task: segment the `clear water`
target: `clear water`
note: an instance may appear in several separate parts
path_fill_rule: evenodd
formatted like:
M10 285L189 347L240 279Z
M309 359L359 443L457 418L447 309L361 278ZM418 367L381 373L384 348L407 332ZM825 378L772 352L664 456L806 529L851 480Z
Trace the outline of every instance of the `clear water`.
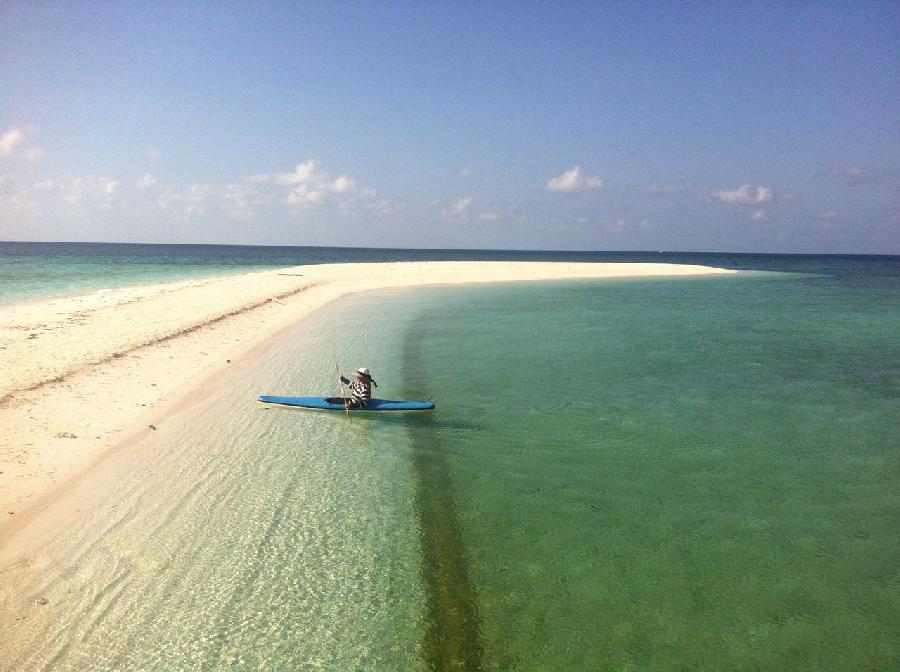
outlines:
M478 250L413 250L350 248L84 243L0 242L0 304L64 295L71 295L131 285L139 285L308 264L432 260L498 260L652 262L702 264L731 268L791 271L815 271L869 274L876 265L882 273L897 273L897 257L865 257L861 256L717 254L686 252L574 252Z
M792 259L807 273L436 288L352 297L322 311L264 358L148 437L134 452L111 460L62 507L82 509L25 563L2 568L0 660L14 661L9 669L152 669L825 670L897 670L900 666L897 626L900 609L900 341L900 268L895 260ZM335 355L347 369L363 364L374 371L382 397L436 399L434 414L368 418L257 407L257 393L331 393Z
M900 603L900 501L897 478L900 459L900 315L897 288L849 292L831 279L764 276L718 279L594 283L439 292L441 300L412 327L416 365L404 370L444 402L431 424L424 421L413 441L446 461L477 606L477 629L486 669L781 669L800 670L897 669L900 655L896 633Z
M312 325L301 325L280 348L221 387L214 385L196 405L158 424L159 429L126 453L114 455L58 504L52 522L38 521L39 548L26 553L27 559L0 567L0 669L102 670L343 669L427 669L421 650L425 597L420 581L419 538L410 487L409 442L403 424L376 424L367 419L267 408L254 402L262 390L290 392L324 385L323 394L336 393L333 354L347 345L338 335L351 314L335 305ZM387 349L368 360L388 377L401 369L396 354Z

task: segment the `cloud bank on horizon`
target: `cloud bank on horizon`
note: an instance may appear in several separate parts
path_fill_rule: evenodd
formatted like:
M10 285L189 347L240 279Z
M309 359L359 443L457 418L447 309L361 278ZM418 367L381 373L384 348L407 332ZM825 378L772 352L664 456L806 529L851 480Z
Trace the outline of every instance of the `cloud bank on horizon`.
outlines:
M494 12L477 6L433 5L410 14L411 5L315 7L189 5L101 8L85 1L56 6L11 2L0 10L0 157L0 239L378 246L900 253L900 45L900 7L886 3L847 8L774 6L762 19L743 6L645 8L582 3Z

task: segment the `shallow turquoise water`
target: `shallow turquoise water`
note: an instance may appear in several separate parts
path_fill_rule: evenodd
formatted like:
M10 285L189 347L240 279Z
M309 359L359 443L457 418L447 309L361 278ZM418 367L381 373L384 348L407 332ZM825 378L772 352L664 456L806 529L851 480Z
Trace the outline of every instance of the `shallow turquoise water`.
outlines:
M314 386L325 394L335 394L333 354L346 345L340 332L352 315L336 304L293 331L281 346L223 384L209 384L192 407L156 422L158 428L135 446L115 454L83 480L29 531L37 545L0 564L0 669L94 670L351 669L427 669L421 649L425 595L420 582L419 540L410 491L408 439L403 425L376 426L364 419L270 408L255 402L261 391L293 391ZM395 353L387 349L369 361L386 373L400 369Z
M424 449L440 451L448 463L470 579L475 588L484 665L491 669L895 669L900 659L895 635L900 594L897 475L900 431L900 317L895 289L851 291L827 278L770 276L668 281L636 281L436 291L441 297L413 328L415 357L427 365L406 367L442 402Z
M741 276L434 288L355 296L332 305L204 402L165 422L129 457L104 465L116 487L100 494L86 481L81 514L27 565L0 568L3 609L28 618L5 625L2 640L15 641L19 667L118 669L150 665L155 669L896 670L900 665L896 628L900 604L900 498L897 487L900 458L900 288L894 275L752 273ZM366 418L261 408L252 401L258 393L332 393L335 358L348 370L363 364L373 369L382 397L436 399L434 414Z

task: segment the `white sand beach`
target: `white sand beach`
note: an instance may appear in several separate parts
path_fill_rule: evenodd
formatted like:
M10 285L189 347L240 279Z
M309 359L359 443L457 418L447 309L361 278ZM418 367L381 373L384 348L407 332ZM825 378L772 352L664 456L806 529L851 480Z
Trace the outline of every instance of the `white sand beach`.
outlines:
M246 366L281 332L329 302L350 293L390 288L448 284L716 274L734 272L710 267L665 264L508 262L400 262L392 263L314 265L217 278L185 281L7 306L0 310L0 443L0 542L8 538L50 503L74 479L113 451L127 449L129 442L165 422L166 413L182 405L187 394L202 398L204 382L230 368Z

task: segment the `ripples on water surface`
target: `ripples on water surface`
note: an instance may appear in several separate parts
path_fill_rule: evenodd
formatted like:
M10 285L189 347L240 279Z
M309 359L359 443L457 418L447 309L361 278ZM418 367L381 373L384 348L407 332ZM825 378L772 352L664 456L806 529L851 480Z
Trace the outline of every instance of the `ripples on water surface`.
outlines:
M900 295L895 278L757 275L733 277L439 288L351 298L326 311L211 399L167 422L127 459L121 455L83 489L106 483L110 492L75 497L87 508L27 566L3 570L25 584L24 597L4 600L29 618L6 629L24 669L46 665L53 669L446 669L823 670L893 670L900 667L896 630L900 594L897 484L900 419ZM260 392L331 392L333 351L351 367L372 367L384 396L437 399L433 415L361 418L260 408L251 401Z
M15 669L109 669L423 669L420 647L424 598L419 581L419 542L411 495L408 442L403 425L377 425L366 419L262 407L254 399L262 391L335 393L333 351L340 352L347 340L319 338L320 330L299 329L282 349L196 407L164 423L127 458L122 454L87 481L64 507L86 507L83 515L63 515L63 526L28 567L4 568L4 601L28 619L14 622L4 634L0 649L15 648ZM369 359L370 366L387 374L395 368L389 351ZM351 316L332 311L324 329L336 333ZM34 602L42 595L50 601L42 607Z

